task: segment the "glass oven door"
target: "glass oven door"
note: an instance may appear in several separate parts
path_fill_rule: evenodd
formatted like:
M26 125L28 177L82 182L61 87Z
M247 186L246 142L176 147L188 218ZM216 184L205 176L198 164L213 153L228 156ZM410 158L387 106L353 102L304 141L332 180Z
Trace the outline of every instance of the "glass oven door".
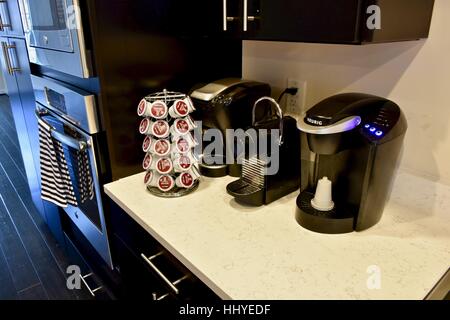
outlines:
M26 28L29 34L29 42L32 47L52 49L67 52L73 52L74 50L70 29L71 19L71 11L73 11L73 5L69 7L66 0L23 0L23 16L25 20Z
M107 263L112 266L102 201L100 182L98 176L95 145L95 136L91 136L82 131L64 118L64 117L37 103L36 112L36 116L46 123L51 127L51 134L53 139L61 143L65 158L68 166L70 178L78 206L68 205L64 210L73 222ZM90 184L92 192L88 192L86 197L86 186L85 182L89 175L93 184Z

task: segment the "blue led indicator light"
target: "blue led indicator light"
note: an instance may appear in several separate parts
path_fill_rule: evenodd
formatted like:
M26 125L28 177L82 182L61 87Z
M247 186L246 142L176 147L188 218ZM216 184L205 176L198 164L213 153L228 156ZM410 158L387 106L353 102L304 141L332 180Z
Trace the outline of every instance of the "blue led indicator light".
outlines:
M383 132L381 131L377 131L376 133L376 137L377 136L379 137L383 135Z
M369 123L368 125L367 123L365 126L366 129L369 129L370 127Z
M375 132L376 130L376 128L375 127L371 127L370 130L370 132Z

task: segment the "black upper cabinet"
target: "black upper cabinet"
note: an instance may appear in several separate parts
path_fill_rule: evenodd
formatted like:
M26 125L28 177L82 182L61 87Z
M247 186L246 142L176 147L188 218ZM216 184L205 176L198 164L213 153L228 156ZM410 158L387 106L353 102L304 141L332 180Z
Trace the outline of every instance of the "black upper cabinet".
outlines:
M214 28L221 28L222 32L228 36L251 40L263 40L305 42L355 44L373 43L415 40L428 37L434 3L435 0L273 0L215 0L217 8L222 14L221 20L215 23ZM217 17L217 12L212 14Z

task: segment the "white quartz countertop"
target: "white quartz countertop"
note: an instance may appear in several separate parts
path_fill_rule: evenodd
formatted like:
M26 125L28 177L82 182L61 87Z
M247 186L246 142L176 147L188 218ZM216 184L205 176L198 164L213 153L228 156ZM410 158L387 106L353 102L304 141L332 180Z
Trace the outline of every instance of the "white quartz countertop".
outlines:
M325 235L311 232L298 225L294 219L297 191L267 206L256 208L239 205L226 191L226 185L235 179L229 177L217 179L203 178L197 191L183 198L165 199L156 197L146 191L141 173L106 185L105 191L114 201L189 269L223 299L423 299L450 267L450 187L405 173L400 173L396 180L391 200L387 205L381 223L364 232L339 235Z

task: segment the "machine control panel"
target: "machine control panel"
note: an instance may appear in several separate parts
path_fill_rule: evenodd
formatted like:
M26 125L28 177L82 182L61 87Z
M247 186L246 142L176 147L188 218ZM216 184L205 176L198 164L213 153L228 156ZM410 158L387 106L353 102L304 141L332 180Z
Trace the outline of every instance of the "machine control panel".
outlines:
M362 134L368 139L372 141L378 141L384 138L388 134L398 121L400 116L400 112L398 108L393 104L386 104L377 109L366 117L364 117L361 127Z

